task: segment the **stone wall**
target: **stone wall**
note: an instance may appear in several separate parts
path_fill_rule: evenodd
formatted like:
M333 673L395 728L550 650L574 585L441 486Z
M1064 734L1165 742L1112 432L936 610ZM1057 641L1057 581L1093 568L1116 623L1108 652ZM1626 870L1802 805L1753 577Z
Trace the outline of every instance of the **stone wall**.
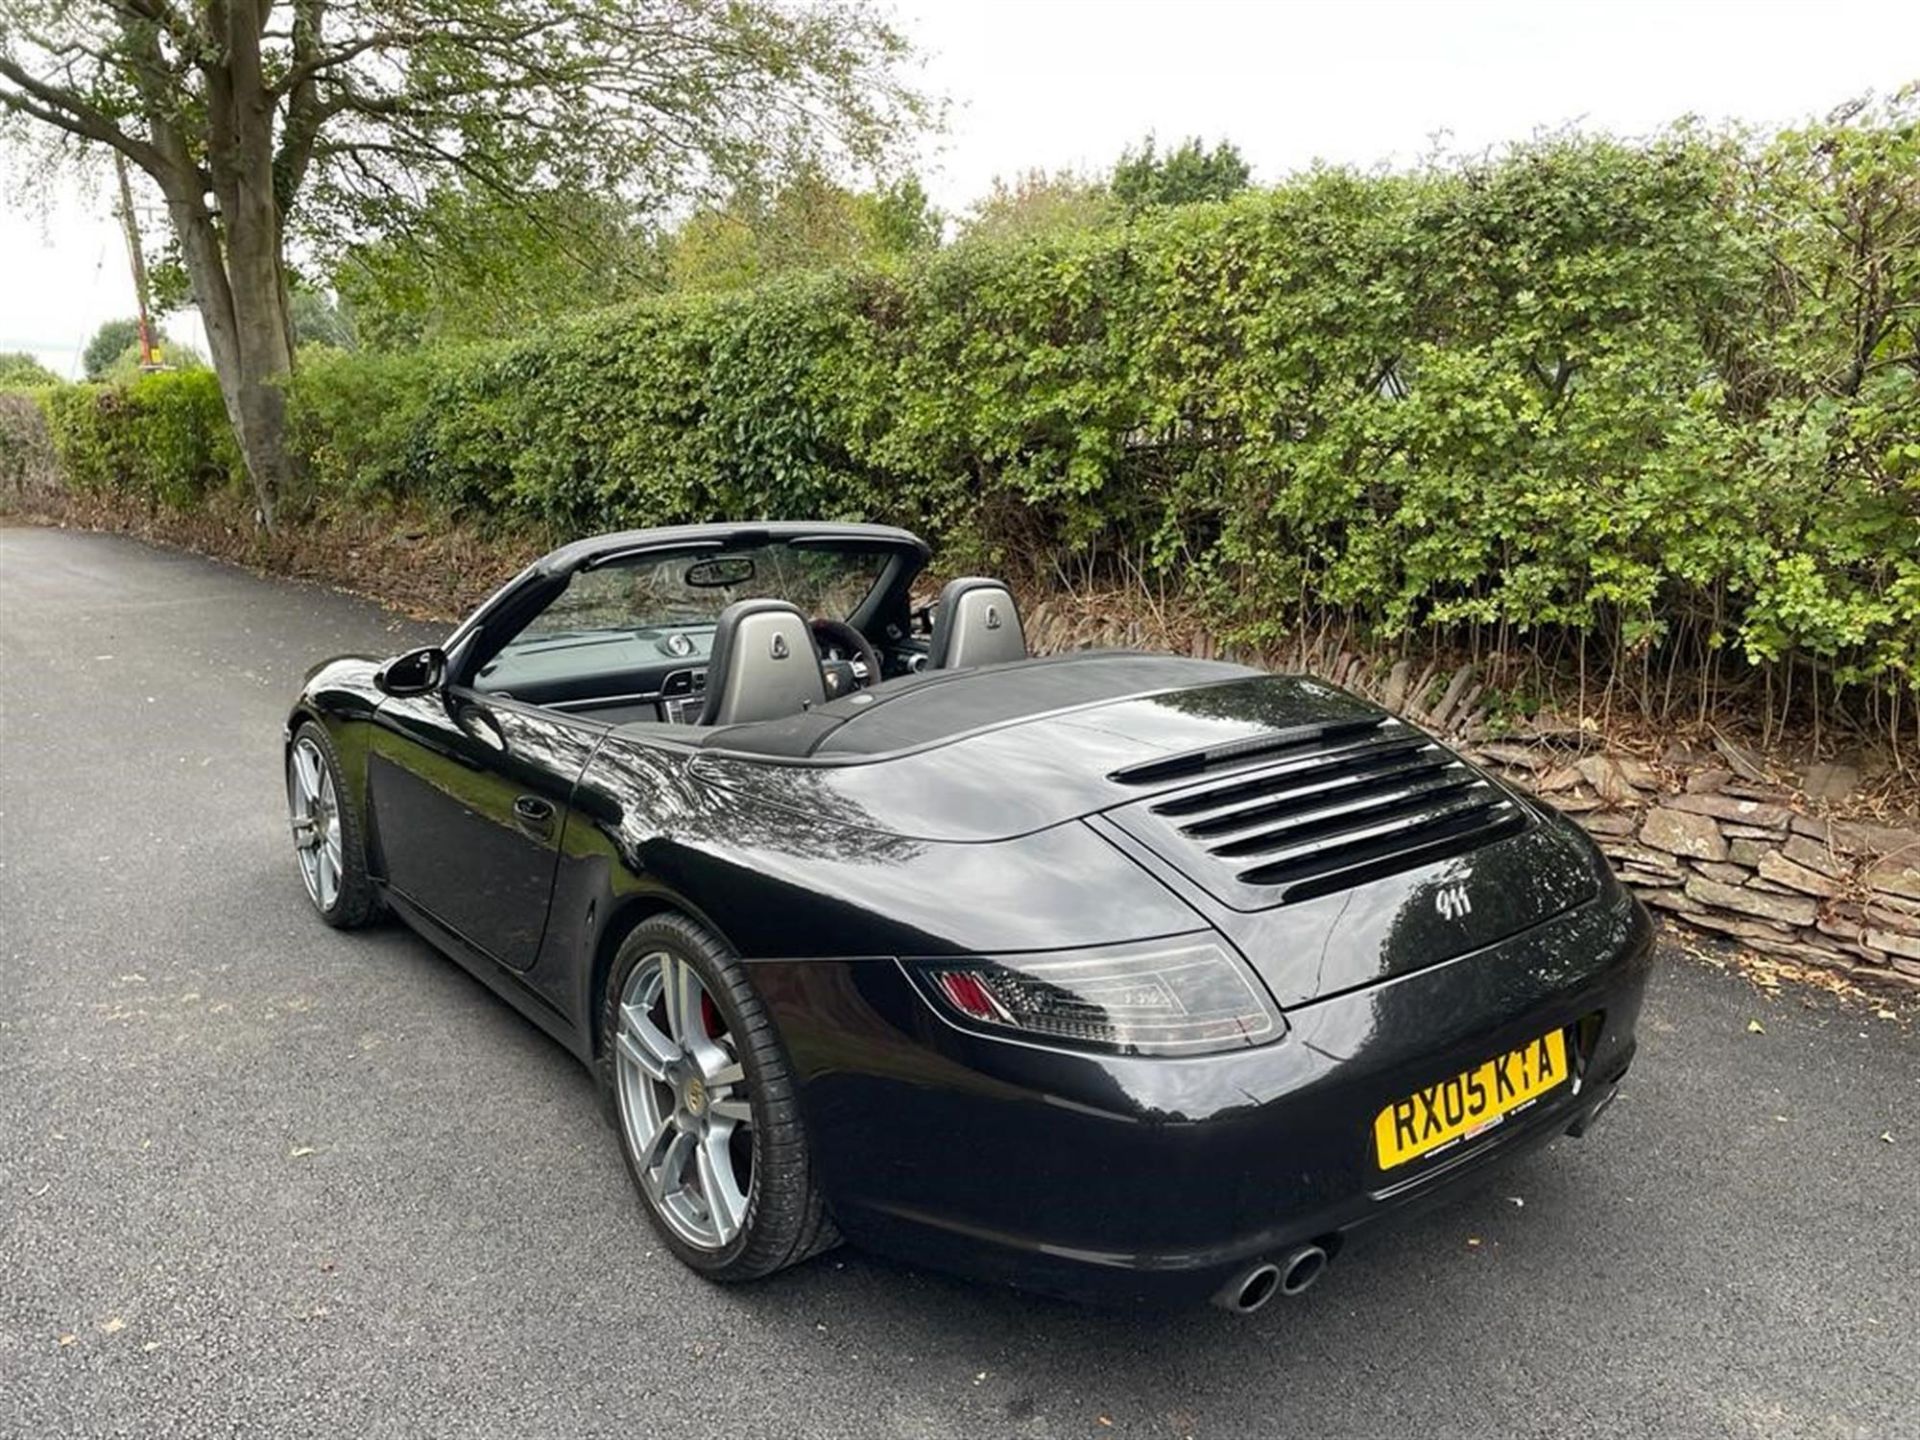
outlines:
M1460 747L1487 768L1569 813L1592 834L1626 883L1646 904L1696 929L1727 936L1757 952L1920 984L1920 831L1819 815L1804 792L1769 782L1752 759L1731 745L1716 753L1671 746L1658 762L1614 753L1585 753L1545 740L1526 743L1489 741Z

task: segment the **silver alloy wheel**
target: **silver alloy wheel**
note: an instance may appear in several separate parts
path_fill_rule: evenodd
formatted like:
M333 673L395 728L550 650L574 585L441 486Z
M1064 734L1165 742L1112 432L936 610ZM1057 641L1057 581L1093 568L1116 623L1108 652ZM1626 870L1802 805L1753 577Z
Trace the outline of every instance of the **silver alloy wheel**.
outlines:
M648 1198L676 1236L703 1250L722 1250L740 1234L751 1192L752 1118L744 1071L731 1035L711 1033L718 1012L693 965L662 950L642 956L623 984L616 1037L618 1106L625 1132Z
M342 838L337 800L330 768L318 746L309 735L297 740L288 761L288 786L291 824L301 871L310 898L322 912L330 910L338 897L343 875Z

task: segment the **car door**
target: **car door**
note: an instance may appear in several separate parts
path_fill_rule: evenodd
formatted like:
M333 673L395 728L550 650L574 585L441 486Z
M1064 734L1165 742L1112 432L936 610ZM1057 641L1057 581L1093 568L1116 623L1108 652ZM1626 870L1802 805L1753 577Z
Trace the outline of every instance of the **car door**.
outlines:
M456 685L430 695L387 698L377 710L367 776L374 834L387 882L401 896L502 964L523 972L539 954L571 792L607 727Z

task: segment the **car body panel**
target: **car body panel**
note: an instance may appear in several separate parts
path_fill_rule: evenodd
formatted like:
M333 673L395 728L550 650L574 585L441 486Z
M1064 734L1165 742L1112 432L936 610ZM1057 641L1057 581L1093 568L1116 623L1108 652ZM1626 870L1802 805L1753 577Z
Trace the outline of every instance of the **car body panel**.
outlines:
M1221 903L1106 816L1097 822L1099 830L1146 871L1163 880L1236 945L1285 1009L1413 972L1528 931L1593 898L1607 881L1606 862L1585 834L1558 817L1540 816L1532 828L1470 853L1415 867L1338 893L1249 913ZM1469 911L1452 915L1442 909L1442 895L1449 891L1469 897Z
M653 790L646 805L626 805L609 838L627 866L683 893L702 895L728 916L723 928L733 947L748 958L866 954L959 954L1006 950L1043 950L1184 932L1202 927L1198 916L1160 884L1146 882L1099 837L1080 824L1059 824L991 844L928 840L889 833L845 796L822 784L809 806L783 783L778 802L704 782L695 760ZM614 733L590 766L582 788L612 790L645 765L646 746ZM675 807L669 825L661 824L664 805Z
M450 694L388 699L378 710L368 741L367 803L380 819L385 883L512 970L527 970L538 957L564 827L575 784L608 727L456 688Z

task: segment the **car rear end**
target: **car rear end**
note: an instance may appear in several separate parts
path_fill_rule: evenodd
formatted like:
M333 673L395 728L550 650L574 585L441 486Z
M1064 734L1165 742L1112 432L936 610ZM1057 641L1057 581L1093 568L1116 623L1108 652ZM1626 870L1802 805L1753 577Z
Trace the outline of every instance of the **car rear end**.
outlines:
M1061 876L1062 904L1086 908L1088 894L1150 886L1192 917L1182 932L1076 950L911 953L768 973L782 1018L809 1070L804 1100L834 1211L849 1237L912 1259L1079 1298L1253 1305L1313 1280L1354 1230L1552 1136L1586 1131L1626 1075L1652 952L1652 924L1575 826L1492 780L1413 727L1316 682L1256 677L1130 700L999 732L990 744L999 767L1024 746L1070 769L1077 735L1093 736L1103 768L1094 802L1068 823L1099 837L1108 859Z
M1263 1265L1283 1266L1306 1245L1335 1255L1350 1232L1544 1140L1586 1127L1611 1100L1629 1065L1650 956L1650 927L1638 907L1593 905L1538 934L1414 974L1290 1010L1286 1037L1263 1048L1185 1059L1076 1053L1031 1047L952 1029L920 1036L947 1063L913 1077L846 1070L814 1081L836 1215L849 1237L912 1260L1080 1299L1177 1303L1236 1296ZM1554 1034L1564 1039L1570 1074L1525 1106L1432 1152L1389 1163L1377 1148L1376 1121L1409 1098Z

